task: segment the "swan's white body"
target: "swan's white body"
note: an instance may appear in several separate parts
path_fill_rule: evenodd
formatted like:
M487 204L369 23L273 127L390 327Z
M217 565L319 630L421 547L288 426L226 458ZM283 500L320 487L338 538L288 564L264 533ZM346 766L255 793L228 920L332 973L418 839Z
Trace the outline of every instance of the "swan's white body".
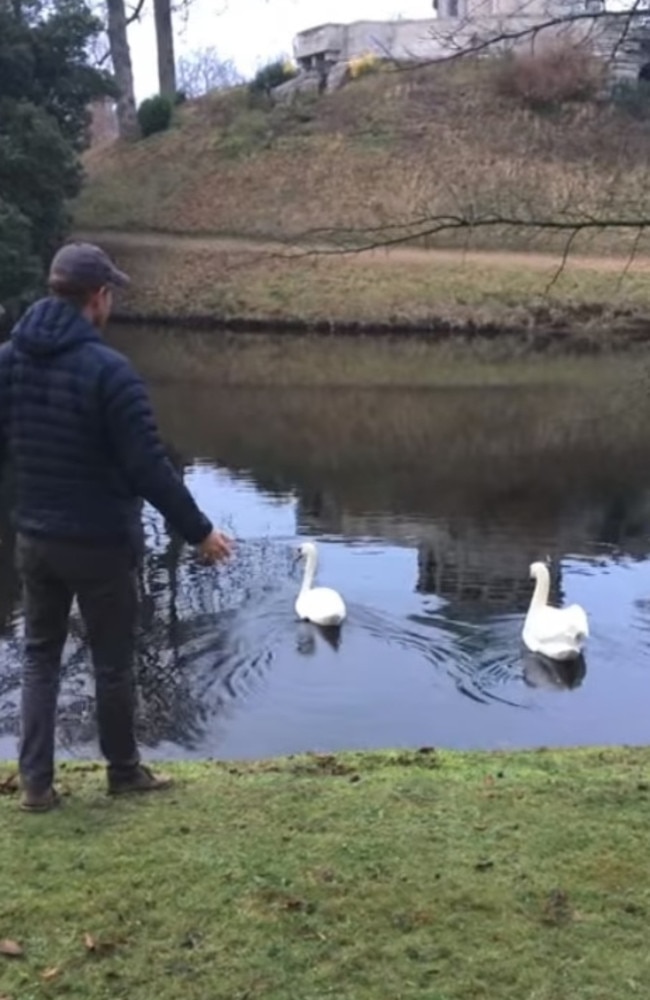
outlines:
M295 611L299 618L321 626L339 626L346 617L346 609L343 599L335 590L325 587L313 587L318 561L317 549L314 543L306 542L299 549L298 558L305 558L305 569L301 588L295 603Z
M522 635L524 643L529 650L555 660L568 660L579 656L589 635L589 630L586 612L581 606L575 604L561 609L549 606L550 575L547 566L543 563L538 562L532 564L530 568L531 577L536 581L535 588L525 621Z

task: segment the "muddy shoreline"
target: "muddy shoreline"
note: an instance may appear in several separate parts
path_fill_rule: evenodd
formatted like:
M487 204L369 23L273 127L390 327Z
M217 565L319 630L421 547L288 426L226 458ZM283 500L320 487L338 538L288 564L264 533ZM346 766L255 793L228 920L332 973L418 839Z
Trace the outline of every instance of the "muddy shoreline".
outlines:
M449 341L499 341L522 345L532 352L559 351L568 355L621 353L650 343L650 319L629 317L627 322L613 329L609 323L606 329L595 325L586 330L577 326L553 324L536 326L526 325L505 325L494 322L453 321L434 318L426 322L380 323L376 322L290 319L224 316L202 313L155 314L117 308L113 318L115 322L124 325L138 325L187 331L241 334L282 335L297 337L343 337L350 338L413 339L433 343Z

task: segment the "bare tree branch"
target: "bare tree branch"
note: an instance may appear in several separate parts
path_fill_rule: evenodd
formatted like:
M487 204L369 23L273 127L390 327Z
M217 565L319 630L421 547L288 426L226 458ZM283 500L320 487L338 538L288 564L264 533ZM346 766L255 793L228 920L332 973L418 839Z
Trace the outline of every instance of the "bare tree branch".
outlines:
M640 242L643 235L643 229L639 229L636 235L629 255L624 268L619 278L617 285L617 290L620 291L622 285L630 270L633 263L636 258Z
M213 91L230 88L244 82L232 60L223 60L215 47L206 47L189 53L179 58L177 65L177 71L179 88L183 91L188 98L196 98Z
M569 234L571 244L579 234L590 232L598 232L608 229L614 229L643 233L650 228L650 217L629 218L623 217L581 218L526 218L496 214L491 214L481 217L454 215L432 216L425 221L419 220L417 225L410 223L396 223L383 226L354 229L315 229L302 233L300 237L286 241L290 245L300 246L315 240L323 240L323 246L305 251L306 255L327 255L356 254L383 248L388 248L446 233L474 231L492 228L507 228L516 230L547 231ZM337 240L345 239L349 242L330 245ZM395 235L390 234L400 228L404 231Z
M574 229L570 234L564 246L561 259L557 269L547 285L545 289L545 294L548 295L559 280L565 269L573 243L579 233L579 229Z
M540 20L536 9L527 10L534 0L522 0L520 7L509 15L495 16L489 11L483 16L474 4L471 12L460 18L454 18L453 27L447 25L431 29L431 38L439 43L440 52L427 61L414 54L404 59L396 60L394 54L385 51L386 45L375 44L387 62L392 63L394 72L412 71L415 65L423 67L456 61L468 57L481 57L506 51L515 51L524 41L529 43L531 52L535 51L536 42L541 38L556 41L563 35L576 44L574 28L580 28L579 44L589 43L594 47L611 45L611 50L605 60L606 64L612 65L627 44L635 40L631 38L632 28L649 26L650 12L648 0L633 0L631 7L623 10L585 9L557 13ZM610 43L608 34L616 34L616 39ZM488 28L488 22L496 26ZM521 24L522 17L527 23Z
M141 15L146 2L146 0L138 0L138 2L134 8L130 12L127 16L126 23L127 27L131 25L135 22L140 20Z
M107 33L102 32L94 44L93 63L96 67L101 68L111 61L111 51ZM147 0L138 0L135 7L131 8L127 14L125 10L125 27L127 28L133 24L140 21ZM107 11L102 7L100 15L102 21L106 24L107 18Z

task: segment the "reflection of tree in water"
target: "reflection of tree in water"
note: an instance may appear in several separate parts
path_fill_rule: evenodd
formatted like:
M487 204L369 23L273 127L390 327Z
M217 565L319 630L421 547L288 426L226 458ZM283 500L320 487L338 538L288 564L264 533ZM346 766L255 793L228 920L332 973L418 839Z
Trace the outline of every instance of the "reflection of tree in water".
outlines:
M177 538L166 532L158 515L146 507L144 514L147 547L138 574L140 609L136 643L136 673L138 696L138 735L143 744L153 747L164 741L188 749L197 748L214 718L227 716L260 685L272 659L263 639L255 646L238 637L237 609L244 603L254 580L263 582L264 566L273 575L286 569L283 559L270 559L264 543L246 548L231 565L217 568L201 566ZM82 623L75 604L64 656L58 732L59 739L65 747L81 747L95 741L94 682ZM8 630L0 648L0 735L18 735L22 627L15 622Z
M418 548L418 575L416 588L420 593L434 594L449 602L450 613L461 612L472 620L476 614L482 616L500 611L512 613L526 613L534 588L529 569L531 562L540 559L534 548L523 549L521 542L511 543L507 536L488 539L481 548L473 548L470 540L462 536L455 540L452 531L438 543L421 544ZM560 560L553 559L549 565L551 579L550 602L558 606L562 605L564 598Z
M20 676L20 641L13 635L8 635L2 642L3 647L0 662L0 736L18 736L18 729L19 696Z
M263 645L257 651L237 643L237 609L244 600L252 571L251 563L263 557L252 548L237 566L215 569L198 565L192 553L186 552L179 540L162 532L159 517L148 511L144 514L147 531L147 550L139 572L140 613L136 641L136 674L138 694L138 737L144 745L153 747L164 741L189 750L199 747L208 726L220 717L228 717L236 703L242 703L261 682L271 659ZM78 697L72 703L68 694L60 732L66 745L79 745L95 737L93 700L80 619L74 621L76 648L67 662L66 685L77 689Z
M20 590L13 563L14 543L15 534L10 515L11 503L11 480L10 475L0 476L0 634L11 633L15 612Z

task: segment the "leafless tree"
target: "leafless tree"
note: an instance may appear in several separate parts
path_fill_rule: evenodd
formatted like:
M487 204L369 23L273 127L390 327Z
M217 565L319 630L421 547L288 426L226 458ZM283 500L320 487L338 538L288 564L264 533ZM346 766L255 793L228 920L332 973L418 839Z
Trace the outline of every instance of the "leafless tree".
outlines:
M94 6L95 13L105 25L106 32L97 36L94 40L91 54L97 66L111 65L120 91L120 96L116 104L116 114L120 138L133 139L139 136L132 64L128 36L128 29L130 25L140 20L147 0L137 0L133 6L125 4L125 0L99 0Z
M124 0L106 0L106 19L110 56L116 81L120 92L116 105L118 126L120 137L126 139L138 138L139 130L136 109L132 64L127 32L128 20ZM142 7L144 0L140 0L138 14Z
M174 39L171 0L153 0L154 16L157 50L159 89L160 94L172 98L176 92L176 72L174 48Z
M231 60L222 60L216 47L206 47L189 53L178 60L177 71L179 88L185 93L188 98L196 98L212 91L230 88L244 82L235 65Z

